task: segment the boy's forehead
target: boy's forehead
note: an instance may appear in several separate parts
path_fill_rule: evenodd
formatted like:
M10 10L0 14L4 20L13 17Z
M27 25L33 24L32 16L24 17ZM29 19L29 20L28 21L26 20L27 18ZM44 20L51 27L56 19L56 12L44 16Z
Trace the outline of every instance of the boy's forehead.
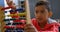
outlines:
M46 8L47 7L40 5L42 6L37 6L36 5L35 10L45 10Z
M34 8L46 8L46 6L44 5L39 5L41 6L37 6Z

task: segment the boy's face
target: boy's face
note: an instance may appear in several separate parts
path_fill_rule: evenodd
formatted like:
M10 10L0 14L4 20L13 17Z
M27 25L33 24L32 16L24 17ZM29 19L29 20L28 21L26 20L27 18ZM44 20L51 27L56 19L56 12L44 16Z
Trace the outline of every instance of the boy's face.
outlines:
M49 15L48 17L49 14L48 9L43 5L35 7L35 16L36 18L39 22L43 22L48 19Z

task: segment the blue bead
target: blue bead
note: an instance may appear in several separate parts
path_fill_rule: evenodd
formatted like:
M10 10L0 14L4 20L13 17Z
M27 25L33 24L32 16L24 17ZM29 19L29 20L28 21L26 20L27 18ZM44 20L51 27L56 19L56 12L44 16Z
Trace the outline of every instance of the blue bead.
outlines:
M6 25L11 25L11 23L7 23Z
M23 30L17 30L17 32L23 32Z
M18 12L16 11L20 12L24 12L24 8L18 8L20 9L16 9L15 11L13 10L8 11L10 12ZM4 12L7 13L7 11Z
M24 4L24 1L21 1L21 4Z
M18 19L20 19L23 20L21 19L26 20L26 17L21 17Z
M16 20L17 19L13 18L11 19L4 19L4 21Z
M4 19L4 21L9 21L9 19Z
M11 30L7 30L4 32L11 32Z
M7 13L7 11L4 12Z
M17 32L17 30L13 30L13 32Z
M16 11L20 12L24 12L24 9L22 8L17 9Z

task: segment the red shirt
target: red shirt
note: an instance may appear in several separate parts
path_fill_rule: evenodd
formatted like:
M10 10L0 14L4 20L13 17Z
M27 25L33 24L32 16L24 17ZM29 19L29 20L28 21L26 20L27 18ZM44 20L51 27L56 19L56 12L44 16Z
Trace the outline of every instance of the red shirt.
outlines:
M47 23L43 29L41 29L41 28L38 24L36 20L37 19L32 19L32 22L35 28L40 32L59 32L58 27L59 25L56 23Z

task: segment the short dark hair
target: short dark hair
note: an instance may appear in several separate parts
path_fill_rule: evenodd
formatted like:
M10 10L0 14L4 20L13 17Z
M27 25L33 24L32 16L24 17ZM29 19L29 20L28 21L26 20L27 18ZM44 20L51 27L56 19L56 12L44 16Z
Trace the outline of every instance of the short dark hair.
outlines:
M51 9L48 1L40 1L36 3L35 7L42 5L45 5L48 10L48 12L52 10Z

